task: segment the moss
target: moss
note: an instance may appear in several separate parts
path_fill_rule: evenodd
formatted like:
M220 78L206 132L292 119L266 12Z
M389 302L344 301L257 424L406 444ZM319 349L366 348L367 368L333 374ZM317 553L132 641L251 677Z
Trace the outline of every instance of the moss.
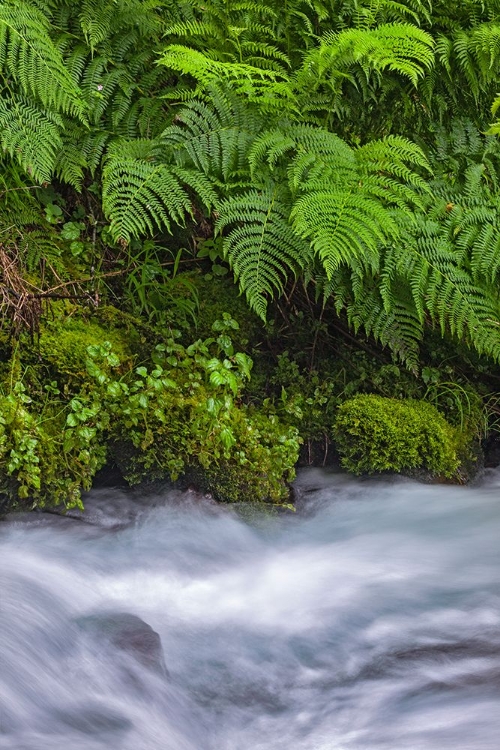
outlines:
M203 405L209 397L201 385L195 401L191 398L159 391L149 395L147 418L131 428L121 418L112 425L112 433L115 438L111 446L111 455L129 484L136 484L146 480L168 478L175 480L184 478L184 483L195 484L200 490L210 492L217 500L234 503L243 502L287 502L289 495L288 483L295 477L294 468L298 458L299 442L296 430L285 425L275 416L241 405L233 405L222 423L216 424L203 409ZM235 441L231 448L223 449L220 432L225 429L230 429Z
M341 404L338 410L333 429L333 437L345 468L357 474L388 471L401 472L423 469L438 477L457 477L462 455L470 441L466 435L452 425L429 403L412 399L400 400L371 395L359 395Z
M18 382L12 392L6 396L0 396L0 493L4 498L6 509L42 507L49 505L81 506L80 494L82 489L89 489L94 475L106 462L106 445L98 439L99 428L82 423L77 429L68 429L65 415L57 402L46 404L42 410L33 405L22 384ZM96 416L99 412L98 405L94 410Z
M87 376L86 370L87 350L89 346L100 345L106 341L110 343L113 351L121 361L123 370L130 369L134 358L134 344L139 340L139 335L131 325L125 326L123 322L123 316L120 316L121 325L116 325L116 315L109 319L102 325L98 318L82 314L79 308L59 308L51 321L44 324L40 331L39 344L39 354L43 361L51 366L56 373L80 380L85 380Z
M269 409L264 406L257 408L242 403L241 394L250 373L251 361L242 353L233 354L231 340L225 332L216 338L210 338L204 342L198 341L186 348L172 340L161 347L161 363L149 372L146 367L137 368L138 379L131 383L127 395L119 389L115 398L108 385L102 399L115 399L108 405L114 416L110 430L113 457L129 483L137 483L149 478L167 477L174 481L186 474L201 489L211 492L217 499L234 502L259 500L280 503L288 499L288 481L292 480L300 442L295 428L286 425ZM232 327L235 321L226 319L219 324Z
M289 499L289 484L295 477L295 465L297 461L300 441L296 430L283 424L276 416L255 408L250 410L241 408L233 421L233 430L237 441L235 450L231 458L223 460L217 465L211 465L205 469L206 487L217 499L232 503L257 502L287 503Z

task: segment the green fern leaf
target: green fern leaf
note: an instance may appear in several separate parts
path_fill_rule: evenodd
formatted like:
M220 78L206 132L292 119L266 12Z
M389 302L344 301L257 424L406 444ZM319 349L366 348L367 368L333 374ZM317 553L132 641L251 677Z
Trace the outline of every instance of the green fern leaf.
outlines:
M186 163L221 183L228 183L232 177L244 174L248 170L246 156L251 143L261 128L261 121L248 107L244 107L234 96L227 95L218 87L209 87L211 103L195 100L177 112L173 125L162 132L161 142L172 149L174 156L182 163Z
M181 45L169 45L160 59L159 63L180 74L190 76L198 82L197 92L202 92L212 85L224 82L236 93L266 110L277 111L293 103L293 94L288 82L288 77L286 73L257 67L246 63L232 62L220 62L197 50Z
M46 15L32 4L23 0L9 0L0 4L0 73L9 76L20 85L25 95L33 96L44 105L83 119L86 107L79 90L65 66L63 58L51 39L49 21Z
M320 259L329 278L343 264L352 265L361 262L368 268L378 267L378 247L380 243L398 235L398 228L390 214L379 202L366 196L360 191L340 190L325 192L312 192L303 196L296 201L291 214L294 230L302 237L309 240L314 251Z
M169 229L171 220L183 225L186 213L191 213L191 202L187 193L167 165L157 162L154 158L154 145L150 142L134 142L128 143L118 142L109 148L103 172L103 207L106 215L110 220L110 230L115 240L129 242L131 238L154 233L155 229L162 227Z
M29 176L40 182L48 182L52 176L56 162L57 154L62 145L60 134L62 127L62 121L59 116L36 108L33 104L18 97L13 96L0 99L0 144L5 151L20 164Z
M192 214L193 208L186 186L191 187L206 204L210 205L217 199L209 180L202 174L163 162L161 158L161 150L157 142L136 140L131 142L118 141L109 147L103 172L103 208L110 221L110 230L117 241L129 242L131 238L154 233L155 229L164 227L169 230L172 221L180 225L184 224L186 214Z
M314 89L323 84L340 88L345 79L347 72L354 66L360 66L366 76L373 71L391 70L405 76L415 85L427 69L431 67L434 58L433 53L434 41L430 35L410 24L385 24L373 29L349 29L336 33L330 32L324 35L318 48L311 51L306 57L302 68L297 74L296 83L301 90L307 91L308 85Z
M229 228L228 234L224 238L224 253L244 293L251 308L265 320L268 301L278 294L282 294L287 280L291 274L295 275L312 259L308 244L295 234L289 224L289 208L280 188L271 184L262 191L253 190L237 197L230 198L222 202L218 208L218 217L215 230L220 233Z

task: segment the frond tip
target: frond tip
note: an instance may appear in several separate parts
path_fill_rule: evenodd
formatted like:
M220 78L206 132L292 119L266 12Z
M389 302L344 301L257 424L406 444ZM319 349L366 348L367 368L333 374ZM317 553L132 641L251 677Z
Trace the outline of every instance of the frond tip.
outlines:
M86 107L80 92L66 68L62 55L51 39L49 22L45 14L33 5L22 0L0 4L0 72L4 71L16 81L25 95L34 97L45 106L59 112L67 113L83 119Z

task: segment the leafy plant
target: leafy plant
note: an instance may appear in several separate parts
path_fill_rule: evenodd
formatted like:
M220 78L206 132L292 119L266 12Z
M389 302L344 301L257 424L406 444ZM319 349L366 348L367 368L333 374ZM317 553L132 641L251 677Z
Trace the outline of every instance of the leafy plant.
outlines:
M185 347L171 338L156 347L154 368L137 367L134 381L117 381L99 364L110 355L100 347L90 349L89 373L99 386L101 402L111 415L110 432L111 449L128 480L133 484L146 478L169 476L172 480L194 471L202 482L220 498L231 501L252 500L279 502L289 497L286 480L292 478L299 445L296 429L284 426L274 415L265 416L239 402L244 382L249 379L252 362L248 356L240 352L234 352L229 332L239 325L228 315L214 324L215 337Z

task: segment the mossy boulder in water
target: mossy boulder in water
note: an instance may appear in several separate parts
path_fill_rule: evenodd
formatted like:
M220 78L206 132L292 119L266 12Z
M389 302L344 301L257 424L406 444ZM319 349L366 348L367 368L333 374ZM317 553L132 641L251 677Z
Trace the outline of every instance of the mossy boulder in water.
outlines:
M421 400L400 400L371 395L359 395L344 402L338 409L332 433L344 467L357 474L389 471L403 473L412 473L422 469L435 477L460 479L459 468L472 440L458 428L451 425L432 404Z

